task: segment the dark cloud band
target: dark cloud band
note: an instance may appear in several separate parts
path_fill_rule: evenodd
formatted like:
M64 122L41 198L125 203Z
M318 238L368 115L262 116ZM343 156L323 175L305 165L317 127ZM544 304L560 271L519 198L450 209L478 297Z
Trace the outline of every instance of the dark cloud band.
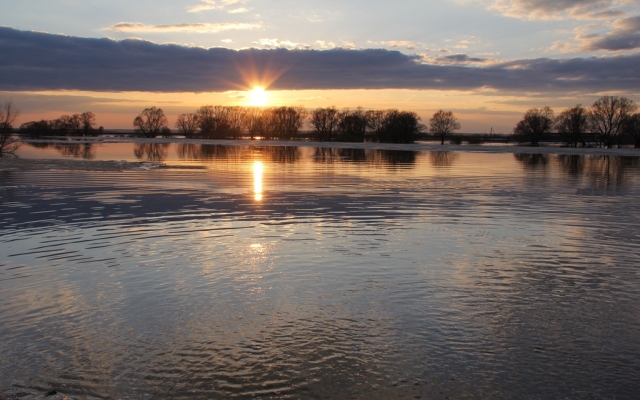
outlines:
M640 76L637 72L640 54L603 58L542 59L522 60L485 66L438 65L421 63L421 57L381 49L351 50L338 49L324 50L249 49L237 51L223 48L202 49L175 45L160 45L145 41L80 38L0 28L0 90L59 90L181 92L197 92L239 90L258 83L269 84L271 89L413 89L468 90L482 88L544 92L561 92L640 91Z

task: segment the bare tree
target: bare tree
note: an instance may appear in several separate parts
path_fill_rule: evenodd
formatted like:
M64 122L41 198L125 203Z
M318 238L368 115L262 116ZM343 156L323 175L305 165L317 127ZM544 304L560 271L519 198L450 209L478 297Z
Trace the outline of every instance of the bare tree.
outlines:
M522 135L530 141L532 146L537 146L546 134L550 133L553 126L553 118L554 120L553 110L549 107L545 107L540 109L534 108L527 111L521 121L517 125L514 130L514 133Z
M225 138L231 129L229 118L230 108L223 106L213 106L207 105L199 108L196 113L199 124L201 135L205 137L219 139Z
M592 129L600 138L600 145L609 148L616 144L619 144L620 137L626 120L637 108L633 101L625 97L609 96L603 96L592 105L589 113L589 117Z
M579 104L576 106L566 110L559 114L555 120L554 124L557 131L563 138L564 141L571 147L577 147L578 141L585 147L585 142L583 136L588 130L588 113L586 109Z
M80 121L80 130L83 136L87 136L93 134L95 130L96 122L96 118L94 113L88 111L83 113L79 115Z
M634 140L634 148L640 148L640 113L636 113L628 117L624 125L624 132Z
M13 129L13 124L19 115L19 110L14 107L12 101L10 100L4 102L0 108L0 157L4 154L11 154L18 148L18 144L9 140Z
M367 114L360 106L359 108L352 110L347 109L339 113L339 122L338 127L339 133L337 136L337 140L348 142L364 142L365 135L368 127L369 126Z
M445 137L451 134L456 130L460 129L460 124L456 118L451 111L438 110L429 121L429 131L433 134L441 138L441 144L444 144Z
M244 119L244 127L249 134L251 139L253 139L257 136L260 135L263 130L263 115L264 113L262 109L258 107L252 107L245 110Z
M82 130L82 118L80 114L73 114L68 121L69 125L69 130L74 132L73 133L76 135L80 135L80 134Z
M317 140L322 141L329 140L327 141L332 141L336 130L337 130L340 119L338 110L334 106L327 108L319 108L312 111L310 115L310 124L314 127Z
M141 133L146 137L155 137L162 132L163 128L167 127L167 119L162 109L154 107L146 108L135 118L133 123L136 132Z
M197 115L194 113L187 114L182 114L178 116L176 123L176 127L180 133L187 137L193 137L198 129L199 123Z
M295 138L302 126L306 117L306 111L301 107L288 107L285 106L281 107L277 107L269 111L271 112L270 121L272 125L271 133L279 139L290 140Z
M50 125L55 135L66 136L73 128L73 118L68 115L63 115L56 120L50 121Z
M374 134L377 141L389 143L413 143L419 132L423 129L423 125L419 123L420 118L415 112L401 111L395 109L387 110L382 113L383 117L379 123L371 119L369 121L370 126L378 125ZM374 118L378 117L378 113L374 113Z
M226 108L228 109L227 115L228 131L228 135L237 140L242 134L244 130L245 124L245 115L247 114L247 110L245 108L238 106L231 106Z

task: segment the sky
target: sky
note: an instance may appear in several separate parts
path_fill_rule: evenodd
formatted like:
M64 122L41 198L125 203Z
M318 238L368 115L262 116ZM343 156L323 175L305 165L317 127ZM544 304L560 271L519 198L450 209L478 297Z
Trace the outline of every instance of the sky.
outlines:
M460 119L462 132L510 132L528 108L550 106L558 113L576 104L590 105L601 95L625 96L640 102L640 0L396 0L390 3L376 0L326 1L289 0L141 0L137 1L23 0L0 0L0 101L11 100L21 111L18 123L86 111L95 112L98 124L108 128L131 128L134 117L148 106L162 107L172 126L178 114L193 112L202 105L252 105L256 98L249 92L256 87L265 87L268 106L292 105L310 108L324 107L380 109L396 108L418 112L424 124L437 109L451 110Z

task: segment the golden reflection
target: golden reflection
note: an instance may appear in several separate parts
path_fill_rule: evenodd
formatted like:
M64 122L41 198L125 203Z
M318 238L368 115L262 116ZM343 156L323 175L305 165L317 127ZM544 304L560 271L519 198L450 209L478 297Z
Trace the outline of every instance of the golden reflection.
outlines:
M263 163L259 161L255 161L253 166L254 180L254 197L256 201L261 201L263 197L262 193L263 191L262 179L263 175Z

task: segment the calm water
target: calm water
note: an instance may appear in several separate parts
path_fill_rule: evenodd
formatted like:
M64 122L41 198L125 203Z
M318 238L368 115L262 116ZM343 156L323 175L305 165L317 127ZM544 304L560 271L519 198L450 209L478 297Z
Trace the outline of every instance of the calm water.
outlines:
M334 149L113 144L79 149L22 147L22 157L160 161L181 167L122 172L49 171L0 171L0 394L59 392L74 398L410 398L416 396L427 398L632 399L640 392L640 159L619 157L433 152L394 152Z

